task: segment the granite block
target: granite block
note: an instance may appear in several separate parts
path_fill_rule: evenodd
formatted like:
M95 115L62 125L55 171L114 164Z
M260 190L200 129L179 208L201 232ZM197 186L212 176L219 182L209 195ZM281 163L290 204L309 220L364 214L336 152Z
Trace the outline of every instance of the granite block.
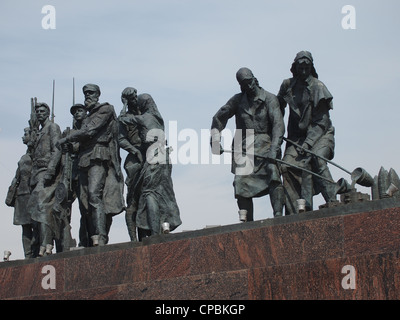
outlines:
M347 258L316 261L305 263L300 263L253 269L249 271L249 298L259 300L356 300L365 300L400 299L399 287L400 283L400 252L379 255L370 255ZM344 267L349 266L354 267L354 288L345 287L342 282L347 282L348 272Z
M312 300L317 299L337 299L340 295L341 278L340 277L340 263L336 260L328 260L326 261L317 261L306 263L300 263L253 269L249 271L249 295L250 299L261 300L293 300L308 299Z
M169 242L162 244L149 245L150 263L150 278L151 280L172 278L187 275L190 271L190 240L183 240L179 241Z
M193 239L191 243L191 274L198 274L214 272L240 270L260 266L272 265L276 263L276 255L271 244L271 232L269 228L262 228L209 236Z
M0 268L0 299L4 299L22 297L28 297L33 295L52 294L63 291L64 287L64 260L56 260L48 261L44 260L39 262L20 266L13 266L9 268ZM50 279L55 288L49 287ZM50 270L48 266L53 269Z
M28 299L37 300L242 300L248 298L247 280L248 276L247 271L216 273L205 275L188 276L171 279L167 279L152 281L135 282L101 287L84 289L44 295L33 295Z
M110 286L94 288L88 289L76 290L65 292L51 293L38 295L34 295L23 297L18 298L18 300L114 300L114 297L118 295L119 290L120 286L115 284L114 286Z
M396 300L400 299L400 251L394 251L381 254L356 256L350 257L346 259L346 264L354 266L356 273L356 281L355 298L366 300Z
M119 250L102 253L70 258L66 259L65 267L66 271L65 277L66 285L66 291L83 289L114 285L130 282L145 281L149 278L150 265L149 260L148 247L137 247L123 250Z
M284 264L298 262L303 262L315 260L336 258L342 256L343 252L342 217L331 217L326 218L283 224L272 227L270 236L272 249L275 254L277 264Z
M366 299L370 300L389 299L400 300L400 206L389 208L379 207L391 205L390 201L371 202L370 207L375 209L364 212L355 212L355 205L347 212L344 207L297 215L178 234L152 237L140 243L123 243L62 253L38 259L15 261L0 263L0 299L75 300L237 300L245 299L264 300ZM44 266L54 266L57 286L53 289L43 289L42 282L46 275L42 271ZM343 282L346 277L343 266L349 266L355 270L354 278L355 288L345 288Z
M347 256L385 252L387 251L398 250L400 247L400 208L390 208L392 209L380 210L366 213L349 215L344 217L344 236L345 244L344 249Z
M159 300L239 300L248 298L248 294L247 283L248 275L247 271L237 271L235 272L228 272L214 273L203 275L188 276L171 279L167 279L129 284L120 286L118 294L115 295L115 299L122 300L128 299Z

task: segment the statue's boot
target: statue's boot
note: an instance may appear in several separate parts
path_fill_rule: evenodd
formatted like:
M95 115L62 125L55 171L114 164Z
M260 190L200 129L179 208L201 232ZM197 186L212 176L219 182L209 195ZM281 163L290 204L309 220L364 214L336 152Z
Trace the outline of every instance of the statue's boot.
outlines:
M93 210L92 215L92 221L94 229L94 234L91 238L93 242L93 246L101 246L105 245L107 241L106 222L106 215L102 209L101 208L97 208Z
M321 181L321 193L326 203L332 202L336 202L338 201L336 197L336 184L332 183L330 183L327 181ZM333 180L330 172L327 166L326 166L323 171L322 170L319 174L324 177L328 179Z
M278 186L272 188L270 192L270 199L273 210L273 213L274 217L278 217L283 215L283 210L285 198L284 194L284 190L282 185L278 185Z
M136 218L136 214L137 210L136 207L131 205L126 210L125 218L129 236L130 236L131 241L137 241L137 237Z
M32 240L27 237L23 237L22 241L23 243L23 245L24 255L26 259L29 259L33 257L32 246Z

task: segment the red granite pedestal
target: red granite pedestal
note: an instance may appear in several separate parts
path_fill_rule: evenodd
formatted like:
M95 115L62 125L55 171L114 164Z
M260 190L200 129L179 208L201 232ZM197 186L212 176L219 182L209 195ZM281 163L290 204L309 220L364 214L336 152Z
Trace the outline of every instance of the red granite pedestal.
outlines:
M13 261L0 263L0 299L120 299L211 300L272 299L400 299L400 200L384 199L319 210L302 214L201 230L151 237L140 243L124 243L71 251L38 259Z

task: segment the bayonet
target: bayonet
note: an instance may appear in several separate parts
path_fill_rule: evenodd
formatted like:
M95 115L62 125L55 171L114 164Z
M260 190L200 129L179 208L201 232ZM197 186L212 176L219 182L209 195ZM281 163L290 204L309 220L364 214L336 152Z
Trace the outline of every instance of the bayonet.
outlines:
M51 116L51 120L54 124L55 113L54 115L54 108L55 92L55 80L53 80L53 85L52 100L52 105Z

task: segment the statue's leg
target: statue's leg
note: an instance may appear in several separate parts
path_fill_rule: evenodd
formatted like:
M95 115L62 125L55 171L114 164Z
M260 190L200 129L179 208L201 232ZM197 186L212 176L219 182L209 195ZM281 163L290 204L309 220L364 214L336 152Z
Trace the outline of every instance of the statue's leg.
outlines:
M78 196L79 204L79 208L81 216L80 222L79 235L79 246L89 247L92 245L90 236L94 235L94 228L92 222L90 209L89 205L88 182L88 170L80 169L79 172L79 191Z
M33 257L32 245L33 235L33 229L31 224L25 224L27 225L22 225L22 241L24 253L25 258L28 259Z
M35 258L39 256L40 246L40 223L36 221L32 221L32 231L33 235L32 237L31 244L33 256L33 258Z
M136 218L137 210L137 206L135 201L132 201L132 204L128 205L127 210L126 208L125 218L129 236L130 236L131 241L137 241Z
M294 169L286 167L287 166L282 165L282 169L283 185L285 201L285 215L291 215L297 213L297 204L296 200L300 199L301 195L301 171Z
M160 234L161 230L160 221L159 207L156 198L150 194L146 196L146 209L148 217L149 226L151 231L151 235L158 234Z
M282 184L278 182L271 182L271 186L269 187L270 201L273 209L273 213L274 217L282 216L283 215L284 197L284 192Z
M53 232L50 227L45 223L41 222L43 223L40 223L40 235L41 243L39 256L47 255L51 254L51 252L53 248L53 242L54 236Z
M247 221L254 221L253 205L253 201L252 198L246 198L239 196L237 196L237 203L240 210L247 210Z
M314 193L313 190L313 176L307 172L303 172L302 174L301 191L301 198L305 200L306 204L305 205L305 210L308 211L312 211L313 209L313 197Z
M91 214L93 230L93 235L91 236L93 241L93 245L102 245L106 244L107 240L106 221L106 214L102 198L105 184L106 174L107 174L105 166L102 162L97 162L88 170L88 187L89 203Z
M314 178L315 182L319 185L319 188L323 197L327 203L330 202L337 202L336 195L336 184L317 178ZM332 176L328 167L327 162L319 158L316 158L313 163L314 165L314 171L318 174L328 179L333 180ZM322 156L325 158L329 158L331 151L327 146L318 150L317 154Z

